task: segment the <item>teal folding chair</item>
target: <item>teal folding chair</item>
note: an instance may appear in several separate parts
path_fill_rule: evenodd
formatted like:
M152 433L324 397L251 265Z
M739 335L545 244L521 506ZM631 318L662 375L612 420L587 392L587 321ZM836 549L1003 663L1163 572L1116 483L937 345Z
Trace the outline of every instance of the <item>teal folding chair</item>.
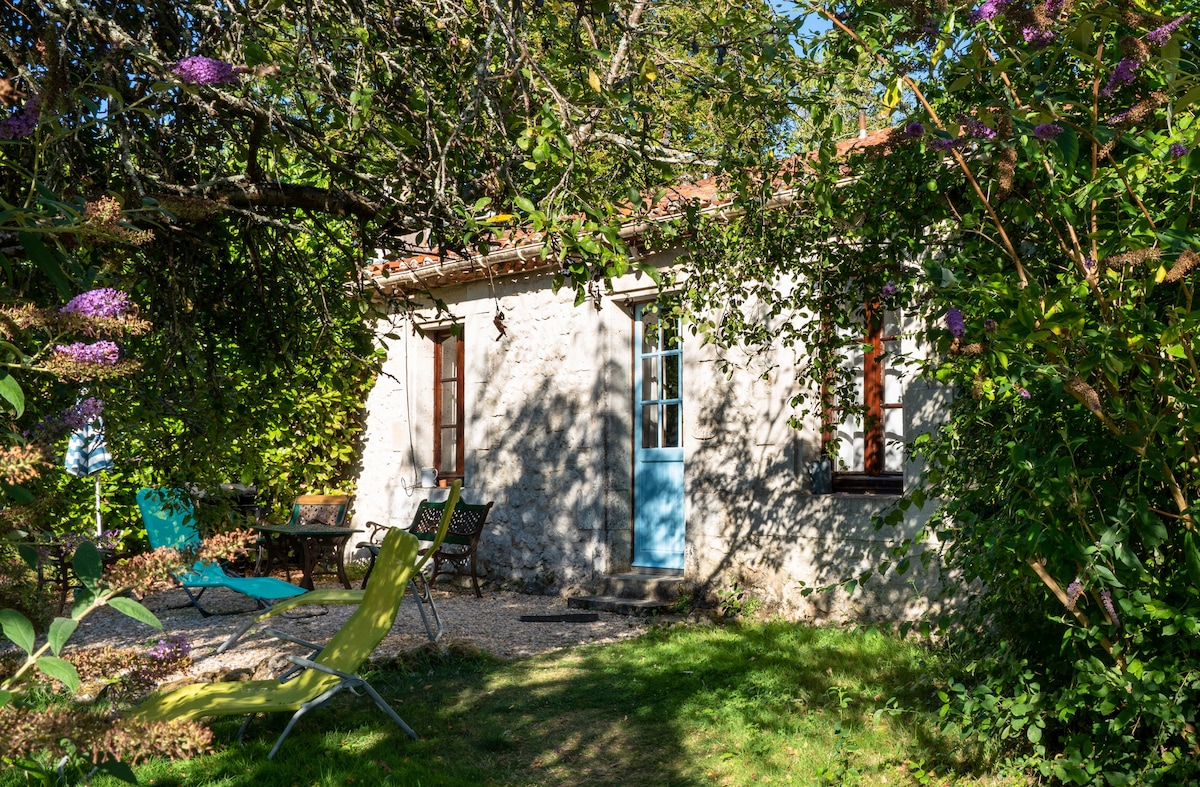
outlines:
M183 490L142 488L136 496L152 549L171 547L185 550L199 544L201 540L195 524L194 510L191 500ZM269 600L293 597L307 592L302 587L270 577L238 577L230 575L219 564L197 560L189 570L179 572L175 576L192 603L204 618L214 614L232 614L228 613L213 613L201 606L199 599L208 588L224 587L257 601L257 609L270 607Z

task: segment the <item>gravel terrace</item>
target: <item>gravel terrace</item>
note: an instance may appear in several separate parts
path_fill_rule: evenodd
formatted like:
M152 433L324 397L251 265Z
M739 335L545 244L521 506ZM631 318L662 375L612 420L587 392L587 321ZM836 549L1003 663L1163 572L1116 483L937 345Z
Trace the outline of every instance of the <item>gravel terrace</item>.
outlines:
M565 598L504 592L485 592L481 600L467 590L434 588L434 598L446 630L440 644L463 643L507 659L525 657L585 643L606 643L640 636L651 623L646 619L599 612L597 622L522 622L521 616L570 614ZM196 676L251 668L282 654L298 652L298 646L266 636L248 638L227 653L218 656L212 653L229 635L251 619L252 601L225 589L209 589L201 600L207 610L248 610L245 614L214 615L204 619L190 604L182 590L170 590L152 595L143 602L165 626L162 634L109 608L99 609L83 621L70 641L69 649L101 646L124 647L155 643L164 634L186 633L192 642L194 663L186 674ZM270 626L298 638L319 643L329 639L356 608L351 605L322 606L324 614L308 617L287 617L305 613L304 607L273 619ZM429 643L411 594L406 594L393 628L374 653L374 659L385 659Z

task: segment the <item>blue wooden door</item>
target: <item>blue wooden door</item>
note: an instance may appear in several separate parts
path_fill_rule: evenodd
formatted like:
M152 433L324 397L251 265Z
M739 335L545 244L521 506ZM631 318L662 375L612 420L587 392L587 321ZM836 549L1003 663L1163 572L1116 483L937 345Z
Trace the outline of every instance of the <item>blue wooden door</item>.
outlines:
M635 424L634 445L634 540L633 565L639 567L682 569L684 565L685 528L682 399L681 378L682 366L681 337L678 318L661 315L649 304L636 307L634 317L635 364L634 385Z

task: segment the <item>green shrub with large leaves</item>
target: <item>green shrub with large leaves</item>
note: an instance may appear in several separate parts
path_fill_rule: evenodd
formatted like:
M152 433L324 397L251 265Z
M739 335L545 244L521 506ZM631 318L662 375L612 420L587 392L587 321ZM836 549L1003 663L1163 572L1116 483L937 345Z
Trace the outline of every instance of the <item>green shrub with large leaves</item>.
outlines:
M974 8L935 3L847 2L816 9L831 29L809 51L831 71L874 62L884 102L903 114L886 141L837 157L830 137L800 166L793 165L739 195L746 218L728 226L698 223L691 292L695 306L718 309L706 332L717 341L798 344L812 353L800 383L843 400L854 393L840 374L839 354L859 339L827 328L852 324L863 303L896 303L916 317L930 357L906 359L957 393L943 429L913 439L909 448L928 462L926 483L903 500L890 520L915 503L938 501L928 528L943 541L942 559L962 582L959 634L946 640L962 656L963 673L942 687L945 717L1054 782L1112 784L1185 783L1198 777L1196 715L1200 692L1200 556L1195 502L1200 491L1200 309L1193 300L1200 260L1197 200L1200 177L1198 16L1184 3L989 0ZM794 189L784 209L766 209L762 183ZM817 396L799 402L815 414L830 402ZM764 322L754 309L764 305L779 319Z

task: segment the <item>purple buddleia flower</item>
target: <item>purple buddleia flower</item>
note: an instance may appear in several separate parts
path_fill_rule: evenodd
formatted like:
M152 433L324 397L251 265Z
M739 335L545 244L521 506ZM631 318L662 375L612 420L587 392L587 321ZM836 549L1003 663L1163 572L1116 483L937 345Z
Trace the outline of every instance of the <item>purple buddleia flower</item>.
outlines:
M1022 35L1025 43L1035 49L1043 48L1053 42L1057 37L1054 31L1049 29L1045 29L1030 25L1022 28Z
M924 126L919 122L914 121L907 124L904 131L904 135L908 137L917 137L922 136L925 132Z
M988 21L1001 14L1012 0L984 0L984 2L969 15L970 22Z
M1120 60L1113 70L1106 85L1101 91L1101 95L1106 97L1110 96L1118 89L1133 82L1137 71L1142 64L1134 58L1126 57Z
M186 83L205 86L238 83L239 75L231 64L223 61L197 55L183 59L172 69L173 73Z
M84 316L99 317L119 317L128 311L130 304L129 296L125 293L112 288L99 288L78 295L59 310L63 313L76 313Z
M997 328L997 324L995 320L991 318L987 318L984 322L984 327L985 331L989 332L994 332Z
M1186 13L1179 17L1153 30L1146 34L1145 39L1156 46L1161 47L1167 43L1177 28L1187 20L1192 14Z
M37 126L40 114L42 99L40 95L34 95L17 112L10 117L0 122L0 139L21 139L31 134Z
M1067 606L1069 610L1074 611L1078 600L1082 593L1082 585L1077 579L1068 584L1066 592L1067 596Z
M1096 260L1091 257L1085 257L1083 263L1084 268L1089 271L1093 270L1096 265Z
M102 340L91 344L79 342L68 345L57 345L54 351L60 354L69 356L79 363L92 364L104 366L115 366L119 360L120 356L118 345L110 341Z
M1106 589L1100 591L1099 595L1103 606L1110 619L1115 626L1120 627L1121 623L1113 602L1110 592Z
M1046 0L1045 7L1046 13L1049 17L1053 18L1058 16L1062 10L1066 0Z
M886 299L893 297L898 292L898 288L892 283L886 283L881 289L880 293L883 298Z
M1051 123L1037 125L1034 129L1033 134L1037 139L1045 141L1051 141L1064 132L1064 127Z
M103 401L94 397L89 397L81 400L71 407L64 409L60 414L58 420L66 430L72 431L80 429L101 415L103 410Z
M1170 144L1169 151L1170 155L1175 158L1181 158L1188 155L1189 149L1184 144L1177 142Z
M959 140L955 139L938 138L933 141L931 146L936 150L941 151L946 151L959 146Z
M950 333L957 339L961 339L965 334L964 318L962 312L956 308L950 308L945 315L945 322Z
M1024 399L1031 399L1031 394L1026 388L1022 387L1018 389L1019 396Z
M961 114L958 119L963 125L970 136L977 138L990 140L996 138L997 134L996 130L977 120Z
M146 654L149 659L156 661L177 661L187 657L191 651L191 641L185 633L169 634L157 642Z

